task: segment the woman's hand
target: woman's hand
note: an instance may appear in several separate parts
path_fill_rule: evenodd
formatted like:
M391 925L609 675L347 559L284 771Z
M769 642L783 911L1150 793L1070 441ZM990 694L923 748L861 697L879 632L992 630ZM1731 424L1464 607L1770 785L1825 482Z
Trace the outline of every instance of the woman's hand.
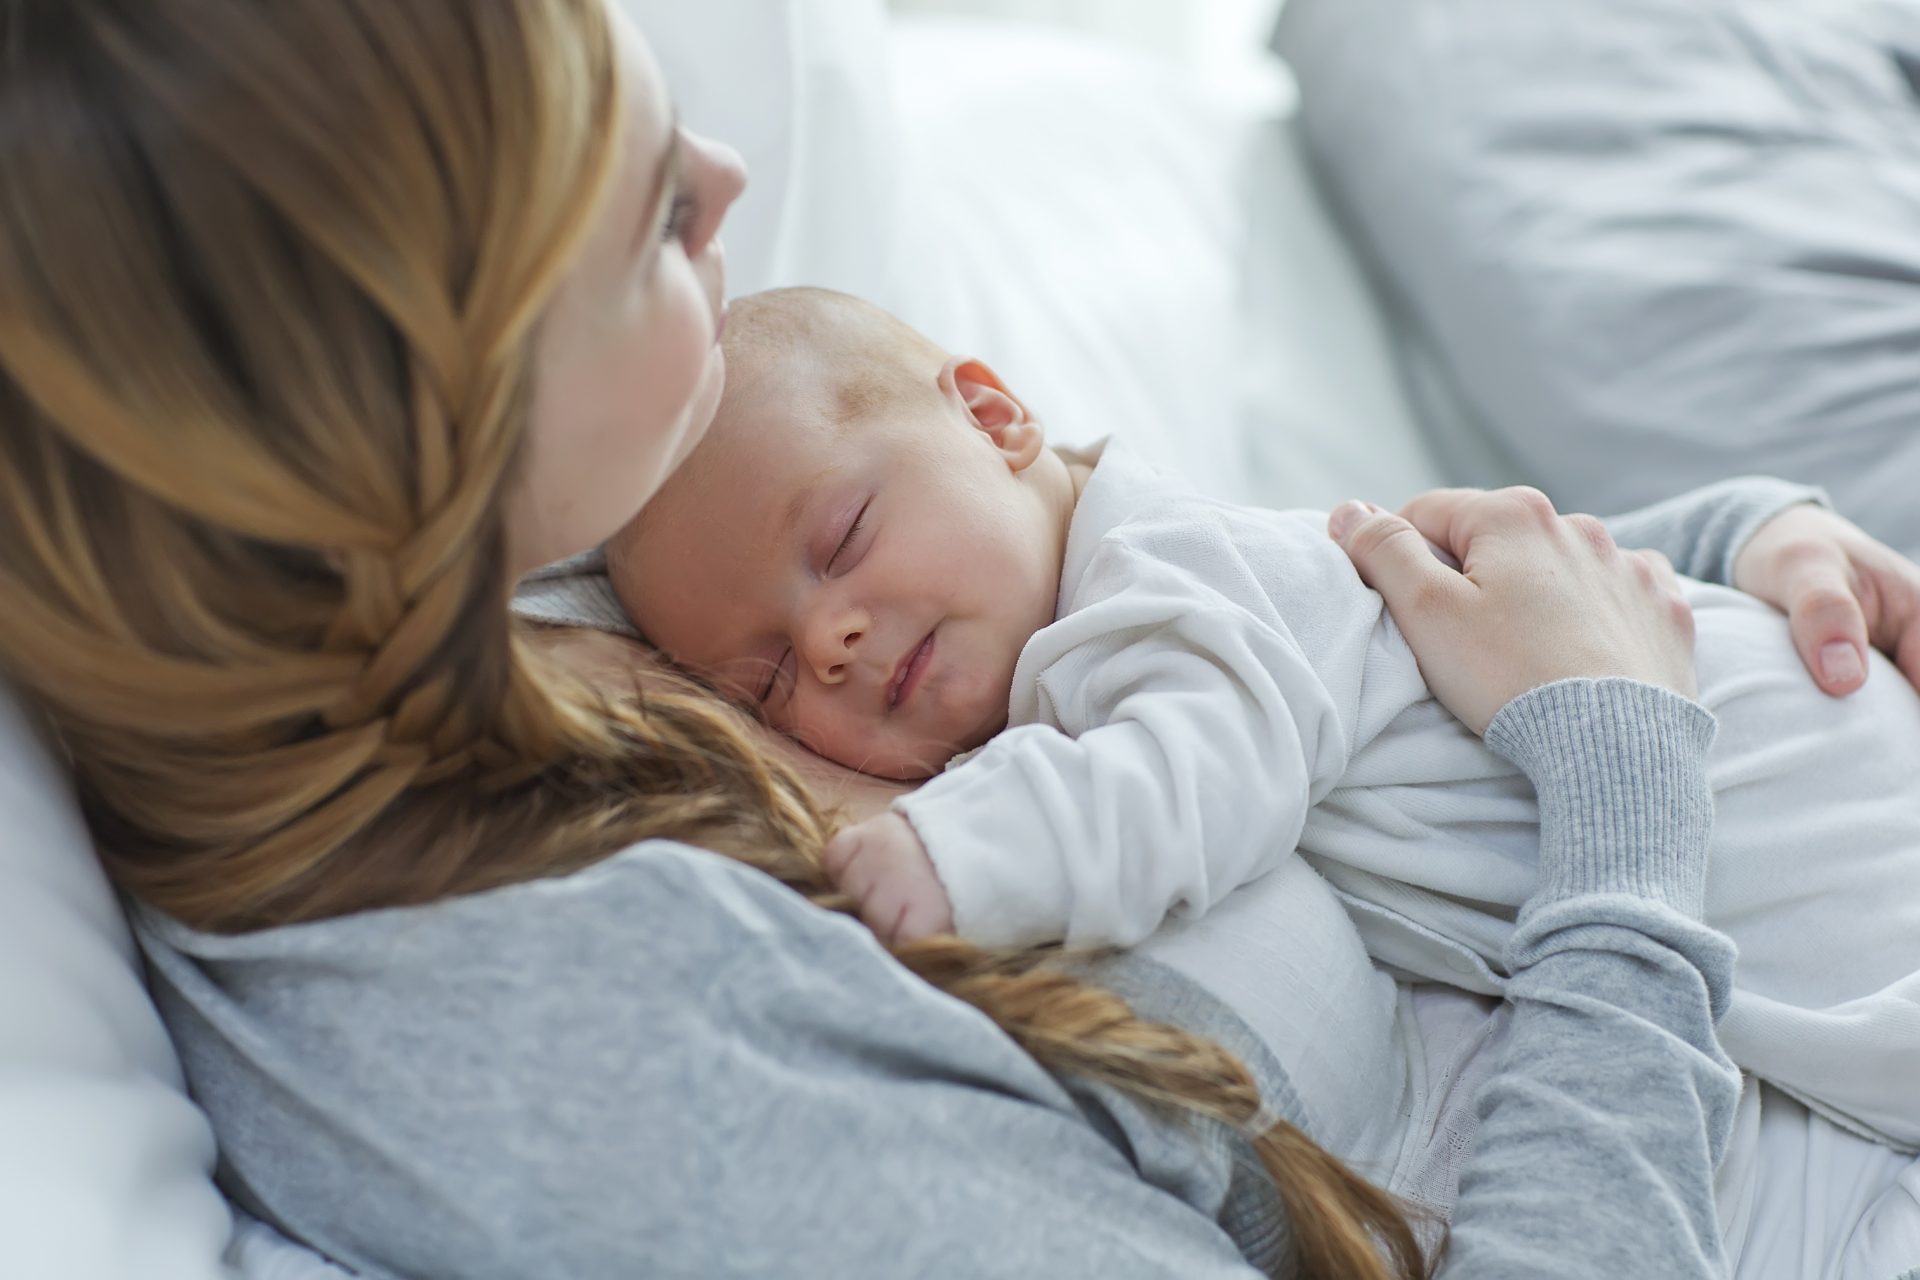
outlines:
M1739 553L1734 565L1734 586L1786 612L1796 647L1822 690L1837 696L1854 692L1866 682L1868 644L1885 651L1914 685L1920 688L1920 566L1874 539L1845 518L1812 504L1786 509L1763 526Z
M1657 553L1621 551L1598 520L1584 515L1561 516L1537 489L1511 488L1497 491L1437 490L1417 498L1396 515L1353 501L1333 511L1328 527L1369 585L1379 592L1412 647L1431 691L1449 710L1479 734L1507 702L1535 687L1572 677L1625 677L1661 685L1685 696L1694 697L1693 620L1670 564ZM1457 572L1435 557L1429 540L1462 564Z

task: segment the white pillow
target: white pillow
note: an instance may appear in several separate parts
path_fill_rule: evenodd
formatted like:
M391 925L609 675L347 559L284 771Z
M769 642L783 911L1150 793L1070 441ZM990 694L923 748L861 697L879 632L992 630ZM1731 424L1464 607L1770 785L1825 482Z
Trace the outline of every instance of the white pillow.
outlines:
M925 18L897 21L891 40L902 226L892 248L895 272L884 293L872 295L949 347L986 357L1061 441L1077 443L1113 433L1212 493L1276 506L1329 505L1354 495L1392 504L1441 480L1406 408L1377 303L1315 190L1292 132L1293 84L1278 63L1266 94L1249 94L1244 80L1218 87L1144 54L1052 29L1014 22Z
M736 296L783 284L810 283L875 297L887 280L897 219L893 132L886 64L886 12L881 0L701 0L622 0L656 53L686 126L735 147L748 165L749 185L727 218L729 293Z
M0 1275L90 1280L151 1275L184 1280L216 1277L232 1224L210 1177L215 1147L205 1118L183 1092L179 1064L140 978L130 934L89 842L64 774L10 692L0 685L0 1135Z
M1249 117L1166 64L1084 37L1016 22L932 18L899 21L891 40L903 207L894 277L878 300L949 348L987 359L1059 442L1080 444L1111 433L1215 492L1244 497L1236 380L1237 266L1246 231L1234 181L1246 140Z

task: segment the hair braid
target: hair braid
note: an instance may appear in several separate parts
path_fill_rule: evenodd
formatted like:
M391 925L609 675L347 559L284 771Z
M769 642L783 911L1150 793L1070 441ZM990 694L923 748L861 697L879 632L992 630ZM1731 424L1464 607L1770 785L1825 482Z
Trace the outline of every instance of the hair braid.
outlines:
M231 931L435 899L578 869L649 836L683 839L743 860L830 909L847 911L818 865L829 823L795 775L760 748L754 727L693 684L661 673L629 699L606 700L538 651L509 613L501 508L527 416L530 329L596 211L618 143L618 89L601 0L288 0L268 6L231 0L12 0L0 10L0 151L0 668L43 707L68 753L102 857L121 886L193 926ZM990 953L947 937L901 947L898 959L929 983L982 1010L1050 1071L1099 1080L1145 1101L1249 1127L1263 1114L1255 1082L1217 1043L1136 1017L1119 998L1067 974L1048 952ZM1411 1280L1422 1266L1403 1213L1283 1123L1261 1133L1256 1146L1292 1218L1300 1275Z

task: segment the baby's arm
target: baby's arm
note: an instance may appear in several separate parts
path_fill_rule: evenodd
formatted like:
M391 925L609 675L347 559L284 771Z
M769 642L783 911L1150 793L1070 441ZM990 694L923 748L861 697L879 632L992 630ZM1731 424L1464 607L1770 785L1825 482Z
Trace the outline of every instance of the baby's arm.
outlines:
M1062 730L1035 723L1004 732L969 760L895 802L930 855L960 933L983 944L1014 945L1061 939L1077 944L1129 945L1147 936L1173 907L1199 913L1288 854L1297 844L1307 810L1345 770L1348 738L1331 695L1291 637L1223 603L1183 612L1141 614L1131 626L1090 639L1051 667L1042 682Z

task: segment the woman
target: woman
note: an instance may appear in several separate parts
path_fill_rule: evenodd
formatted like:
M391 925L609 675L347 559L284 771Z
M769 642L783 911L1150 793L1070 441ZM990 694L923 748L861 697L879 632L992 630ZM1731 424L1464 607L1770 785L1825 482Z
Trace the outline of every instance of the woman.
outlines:
M0 26L8 145L0 220L0 666L44 707L70 754L97 841L136 909L161 1005L223 1144L223 1183L241 1204L365 1274L998 1274L1412 1276L1422 1268L1405 1214L1312 1143L1284 1069L1219 998L1144 958L1076 970L933 939L887 956L838 907L815 863L826 819L769 743L697 690L655 673L632 699L604 700L510 622L506 599L518 575L596 544L629 518L700 437L721 386L719 223L743 178L731 152L680 131L642 39L597 1L293 0L277 5L71 0L10 6ZM1369 541L1360 550L1419 645L1471 655L1454 696L1502 707L1513 750L1559 807L1547 884L1518 940L1510 1069L1488 1084L1478 1172L1459 1209L1448 1274L1508 1274L1549 1250L1648 1274L1712 1274L1718 1250L1709 1179L1738 1085L1710 1035L1730 962L1723 941L1687 919L1704 849L1704 714L1689 703L1688 632L1654 571L1509 498L1457 500L1488 518L1450 543L1486 567L1476 604L1419 621L1438 595ZM1610 831L1579 783L1598 768L1633 796L1645 841ZM1617 1151L1632 1174L1588 1168L1569 1137ZM1625 1239L1602 1224L1631 1210L1646 1228Z

